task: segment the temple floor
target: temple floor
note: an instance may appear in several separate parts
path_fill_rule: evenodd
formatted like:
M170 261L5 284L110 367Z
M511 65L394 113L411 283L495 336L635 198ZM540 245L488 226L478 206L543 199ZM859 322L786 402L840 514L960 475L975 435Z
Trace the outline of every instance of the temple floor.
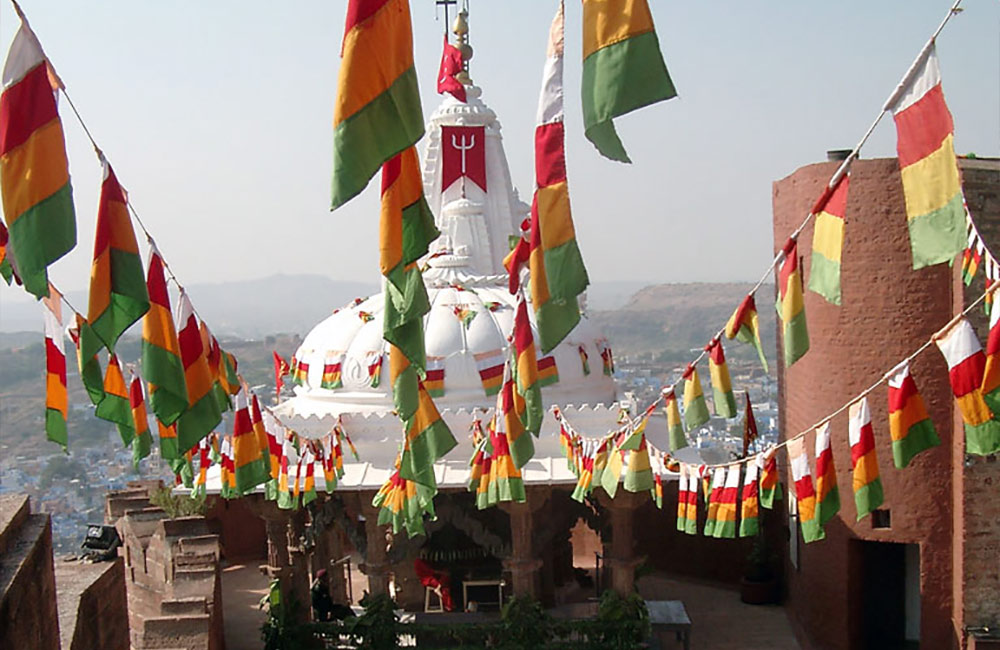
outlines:
M692 623L692 650L799 650L784 608L780 606L755 606L742 603L736 590L715 584L675 578L660 571L641 578L638 582L640 594L648 600L682 600ZM226 566L223 570L223 592L225 635L227 648L261 648L259 629L264 617L257 604L267 589L267 580L257 569L264 559ZM565 602L581 601L594 594L591 589L585 590L575 587L558 594L558 600ZM359 598L368 583L354 564L352 571L355 599Z

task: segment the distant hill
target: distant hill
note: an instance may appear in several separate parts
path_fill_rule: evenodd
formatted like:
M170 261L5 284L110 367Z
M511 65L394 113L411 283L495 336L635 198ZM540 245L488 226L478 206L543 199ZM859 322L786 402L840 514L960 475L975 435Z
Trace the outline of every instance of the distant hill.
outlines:
M686 283L648 286L637 291L621 307L611 310L591 310L589 318L602 328L611 341L617 355L648 354L661 357L665 360L688 360L692 349L703 347L718 330L723 327L736 307L753 285L749 283ZM775 325L775 311L773 305L774 285L765 285L757 292L757 304L765 353L770 361L774 357ZM727 355L737 358L755 354L748 346L736 344L727 347Z
M336 281L320 275L286 275L280 274L258 279L233 282L193 284L187 286L192 302L216 334L244 338L256 338L271 333L282 332L306 334L311 328L335 309L360 296L367 296L380 290L374 283ZM5 289L0 310L0 332L41 331L42 319L39 305L19 295L15 297ZM87 301L86 292L68 292L67 298L79 309L85 308Z

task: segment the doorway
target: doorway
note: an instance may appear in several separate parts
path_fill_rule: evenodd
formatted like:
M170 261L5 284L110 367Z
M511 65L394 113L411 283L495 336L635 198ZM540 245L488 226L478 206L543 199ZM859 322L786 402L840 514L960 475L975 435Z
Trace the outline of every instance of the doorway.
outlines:
M915 649L919 647L920 627L920 591L919 546L915 544L905 544L859 541L862 568L861 603L861 617L863 647L868 649L901 650Z

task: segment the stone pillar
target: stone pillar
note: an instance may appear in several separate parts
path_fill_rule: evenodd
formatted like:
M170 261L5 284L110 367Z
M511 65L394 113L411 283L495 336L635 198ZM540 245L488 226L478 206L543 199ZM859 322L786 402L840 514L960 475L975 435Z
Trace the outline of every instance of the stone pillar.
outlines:
M648 493L632 493L619 489L614 499L609 498L605 492L599 491L599 498L602 505L608 510L611 521L611 546L606 546L605 563L611 573L610 587L620 595L626 596L635 591L634 571L646 558L634 554L634 511L649 500Z
M533 541L533 514L544 506L551 490L546 486L528 490L526 503L502 502L499 506L510 515L511 539L511 556L504 561L504 567L511 572L513 595L535 599L541 598L541 579L539 571L544 563L536 556Z
M305 530L305 512L301 510L295 510L290 513L287 529L287 537L288 559L291 574L289 580L290 589L288 593L291 599L298 603L296 618L299 622L309 622L311 618L311 603L309 565L308 556L304 547L302 538Z
M373 595L389 593L388 586L390 569L387 555L386 532L384 527L377 525L378 509L371 505L373 493L361 493L360 498L360 508L365 519L366 545L366 552L364 560L360 568L368 577L368 592Z
M254 505L254 511L264 520L267 539L267 564L261 567L261 571L269 578L278 580L282 594L288 594L291 587L289 580L290 575L289 564L287 528L288 528L288 512L277 508L275 503L262 500Z

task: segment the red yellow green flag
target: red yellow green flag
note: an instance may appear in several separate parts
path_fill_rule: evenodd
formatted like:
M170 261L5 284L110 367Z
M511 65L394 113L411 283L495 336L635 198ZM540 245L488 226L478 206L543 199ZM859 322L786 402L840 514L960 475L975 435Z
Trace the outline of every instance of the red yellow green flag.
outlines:
M686 530L688 499L688 485L687 466L681 463L679 471L678 494L676 520L676 530L683 532Z
M746 463L746 469L741 496L741 508L739 537L751 537L757 535L760 529L759 524L758 468L756 462L752 461Z
M697 531L699 478L697 470L694 466L688 466L688 485L686 493L687 499L687 506L684 532L689 535L696 535Z
M760 337L759 320L755 303L754 296L751 294L746 296L734 312L727 323L725 330L726 337L731 340L735 338L743 343L753 345L765 370L769 370Z
M26 290L38 297L47 295L48 285L47 267L76 246L76 223L63 132L56 101L56 91L63 86L50 65L37 38L22 15L20 27L12 42L2 74L3 90L0 96L0 192L11 245L7 251Z
M779 295L776 307L782 326L782 339L784 347L784 360L786 368L791 366L809 350L809 340L804 306L802 284L796 240L790 238L781 252L782 258L778 275L778 283Z
M831 443L831 425L828 420L816 429L815 453L816 457L816 475L815 484L817 504L816 503L818 524L822 527L840 511L840 501Z
M242 388L236 395L233 419L233 436L232 440L234 468L237 492L242 495L249 492L259 485L266 483L269 478L269 469L266 465L261 453L260 443L255 431L246 389Z
M425 131L413 56L411 24L408 0L349 0L334 113L333 175L331 209L337 209L363 190L382 164L416 143Z
M758 454L755 461L760 471L760 503L764 508L773 509L774 501L782 499L782 494L781 485L779 481L776 450L772 450Z
M953 121L944 99L935 45L931 44L922 54L886 106L893 114L897 129L897 151L903 188L914 268L952 261L965 246L965 215L959 172L953 145Z
M124 445L128 447L135 436L135 431L129 398L129 393L116 355L112 354L109 358L103 385L105 396L94 412L96 416L115 423L121 436Z
M736 418L736 404L728 368L720 339L716 336L706 348L709 359L710 378L713 389L713 402L716 415L726 418Z
M524 502L526 498L522 475L511 455L510 437L512 433L507 427L512 424L517 427L521 423L512 411L507 410L504 398L498 397L498 407L490 424L487 428L489 439L487 450L489 454L489 474L486 504L476 502L479 508L509 501ZM527 437L522 430L521 436Z
M526 430L537 436L540 430L544 412L541 394L541 380L538 360L526 305L523 294L518 293L513 335L514 364L512 370L515 383L514 409ZM528 459L518 454L517 460L527 462ZM523 462L519 462L518 467L523 466Z
M888 381L889 407L889 422L895 468L904 469L914 456L925 450L941 444L936 429L927 411L923 400L911 375L908 361L891 371Z
M715 469L712 474L711 486L707 502L707 516L703 531L704 535L710 537L715 536L715 531L716 527L719 523L718 516L720 505L720 501L726 482L726 469L721 467Z
M884 498L875 448L874 436L868 403L866 396L849 407L849 439L852 462L854 495L857 509L857 520L861 519L883 503Z
M680 412L676 396L675 390L672 386L669 391L664 393L664 398L665 404L664 408L668 431L670 452L689 446L684 431Z
M181 356L185 371L185 380L188 396L189 407L177 421L177 439L180 452L185 452L194 447L199 441L210 433L221 421L221 413L218 401L213 389L213 382L207 360L207 351L203 348L201 334L193 307L186 293L182 291L180 295L180 308L178 322L180 326L178 337Z
M1000 308L997 301L993 301L990 311L990 324L985 355L985 361L981 386L981 392L986 403L995 414L1000 410ZM992 295L996 291L990 291L987 295Z
M290 472L292 465L297 467L299 458L298 451L291 433L286 433L282 442L279 475L277 489L277 506L282 509L294 509L298 507L297 501L293 498Z
M92 329L109 351L114 351L116 342L122 333L141 318L151 308L137 243L128 209L126 196L107 160L102 163L104 176L99 203L89 295L88 320Z
M647 0L583 0L583 66L582 87L585 134L603 156L621 162L631 162L617 134L612 119L651 104L673 98L677 94L663 60Z
M46 369L46 402L45 431L48 439L59 444L66 450L68 442L67 426L68 404L66 361L64 345L64 335L61 317L61 295L50 285L48 298L43 299Z
M722 490L719 495L715 525L712 533L715 538L735 538L737 530L736 522L737 504L739 494L741 465L732 465L726 471L726 477Z
M220 483L221 481L220 495L224 498L228 499L240 496L236 478L235 463L233 456L232 440L230 436L225 436L220 446L220 453L221 457L220 468Z
M566 166L563 103L564 10L561 2L551 25L535 130L535 191L531 208L530 271L530 289L541 351L546 355L573 330L581 318L577 297L586 290L589 280L576 239L569 198Z
M796 438L788 441L787 446L795 489L797 510L804 542L808 543L825 538L824 530L819 524L816 508L816 494L803 438Z
M149 425L142 385L142 380L139 376L133 375L129 389L129 397L135 433L131 444L133 456L133 467L137 470L141 460L151 454L152 438Z
M682 375L685 382L683 401L684 405L684 423L687 430L691 431L709 421L710 417L696 367L689 364Z
M143 318L142 333L142 367L144 375L149 384L149 403L158 420L167 425L173 424L188 407L184 367L171 310L170 300L165 279L162 259L155 245L151 243L146 284L151 306Z
M1000 452L1000 424L993 411L983 397L982 388L985 373L986 359L979 341L970 323L965 318L961 318L945 332L936 334L936 343L944 356L949 368L949 378L955 399L963 418L965 430L965 453L987 455Z
M177 441L176 423L168 426L157 420L158 428L158 437L161 457L165 460L172 461L177 459L180 454Z
M650 413L647 412L631 434L627 436L621 445L621 449L628 451L623 481L623 486L626 491L637 492L653 489L655 484L652 468L649 456L650 452L646 438L645 431Z
M849 184L849 176L844 173L833 187L828 186L811 211L814 216L814 232L808 288L824 297L829 303L841 305L841 263L844 235L846 209Z

